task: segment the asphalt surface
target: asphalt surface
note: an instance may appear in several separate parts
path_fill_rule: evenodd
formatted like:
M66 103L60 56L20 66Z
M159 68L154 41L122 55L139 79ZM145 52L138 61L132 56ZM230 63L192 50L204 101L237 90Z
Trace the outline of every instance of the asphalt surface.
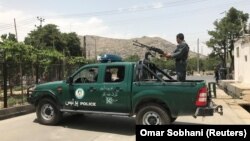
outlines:
M2 141L63 141L102 141L106 140L113 141L129 141L135 140L135 124L133 118L117 117L106 116L96 115L85 115L87 116L79 115L69 115L65 117L59 125L55 126L48 126L39 124L36 119L36 113L26 115L1 121L0 122L0 137Z

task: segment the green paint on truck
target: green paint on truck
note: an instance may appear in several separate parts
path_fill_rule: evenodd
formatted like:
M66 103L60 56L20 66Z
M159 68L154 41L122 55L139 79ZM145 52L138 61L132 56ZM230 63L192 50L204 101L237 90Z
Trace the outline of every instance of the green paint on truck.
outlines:
M51 125L58 123L62 117L63 112L100 114L126 116L135 116L136 124L151 125L171 124L178 116L189 115L196 117L197 116L212 116L216 112L222 114L222 107L213 103L206 90L206 83L202 80L190 80L183 82L179 82L173 79L159 69L153 64L147 64L143 62L134 63L132 62L115 62L111 63L102 63L85 65L79 69L66 80L39 84L28 89L28 102L35 106L39 123ZM163 73L161 78L157 73Z

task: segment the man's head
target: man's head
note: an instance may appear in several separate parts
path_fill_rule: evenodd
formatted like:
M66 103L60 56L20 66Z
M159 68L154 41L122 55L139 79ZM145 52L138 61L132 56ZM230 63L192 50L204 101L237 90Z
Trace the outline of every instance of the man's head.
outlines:
M177 33L176 39L177 43L181 43L184 39L184 37L183 33L179 33L178 35Z

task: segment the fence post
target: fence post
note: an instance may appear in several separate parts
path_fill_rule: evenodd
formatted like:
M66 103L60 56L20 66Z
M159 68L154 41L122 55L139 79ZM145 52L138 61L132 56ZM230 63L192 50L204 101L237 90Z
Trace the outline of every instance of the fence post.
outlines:
M8 107L7 100L7 74L8 76L7 72L8 74L7 70L7 66L5 56L6 55L5 52L6 54L5 50L0 50L0 60L3 64L3 81L4 95L4 108L7 108Z
M214 82L210 82L208 83L209 95L212 96L212 95L216 98L217 97L216 92L216 83Z

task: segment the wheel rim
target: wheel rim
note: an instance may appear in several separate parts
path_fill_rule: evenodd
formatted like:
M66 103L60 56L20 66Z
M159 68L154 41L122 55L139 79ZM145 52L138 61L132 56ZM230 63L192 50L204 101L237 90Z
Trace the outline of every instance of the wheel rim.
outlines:
M153 111L148 111L150 112L145 113L143 117L143 125L161 125L161 119L159 114Z
M49 120L53 119L54 115L54 107L53 109L52 105L48 104L44 104L41 109L41 116L44 118L42 119Z

